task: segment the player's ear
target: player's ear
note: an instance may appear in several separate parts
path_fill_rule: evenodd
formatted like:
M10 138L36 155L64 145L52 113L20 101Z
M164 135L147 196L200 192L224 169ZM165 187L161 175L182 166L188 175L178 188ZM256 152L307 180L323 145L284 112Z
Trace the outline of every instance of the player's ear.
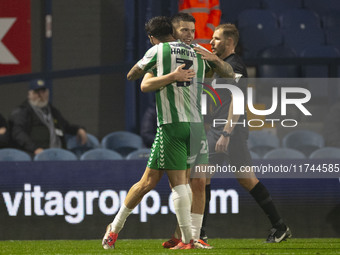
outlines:
M149 35L148 35L150 42L152 45L155 45L154 38L153 36Z
M233 46L234 45L234 41L232 37L228 37L227 40L228 47L229 46Z

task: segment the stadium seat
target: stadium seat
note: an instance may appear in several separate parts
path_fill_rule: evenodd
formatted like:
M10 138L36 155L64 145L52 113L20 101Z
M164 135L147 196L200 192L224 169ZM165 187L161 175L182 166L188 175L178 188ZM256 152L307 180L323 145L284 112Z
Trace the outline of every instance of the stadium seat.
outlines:
M3 148L5 149L0 149L0 161L30 161L32 160L29 154L23 151L17 149L11 148Z
M87 133L87 136L88 140L86 144L82 145L79 142L77 138L77 136L72 136L67 139L67 149L71 151L77 155L78 157L78 158L85 152L91 149L97 148L101 146L100 145L98 138L91 134Z
M261 0L241 0L243 1L235 0L229 0L227 1L223 0L225 1L220 1L220 8L222 12L221 21L221 23L231 23L236 24L238 15L244 10L249 9L260 9L261 7Z
M141 148L143 149L139 149L135 151L134 151L127 155L126 159L128 160L137 159L148 159L150 155L151 149L149 148Z
M242 11L239 15L237 20L238 28L238 29L242 29L246 27L252 27L256 28L260 30L269 27L274 28L278 28L278 20L277 16L273 12L269 10L253 9L249 9Z
M259 65L257 68L257 77L270 78L295 78L300 76L300 69L298 65ZM277 46L275 47L269 48L263 51L260 55L261 58L268 58L277 59L284 58L282 59L289 58L296 58L297 56L296 54L291 48L283 46Z
M124 158L119 153L109 149L99 148L95 148L97 149L92 149L88 151L86 151L82 156L81 154L80 160L121 160Z
M324 32L321 27L321 22L319 16L314 12L310 10L302 9L295 9L293 10L289 10L281 14L279 18L281 30L282 30L283 36L284 45L292 48L299 56L303 49L312 46L325 44L325 36Z
M293 27L295 28L286 29L282 30L283 38L283 44L288 47L292 48L297 54L298 55L300 55L303 50L308 47L315 46L325 45L326 44L325 35L324 31L319 27L315 27L312 29L302 29L298 27Z
M322 45L320 46L315 46L309 47L302 51L301 56L302 57L310 57L315 58L313 57L330 58L334 58L339 57L340 54L339 49L336 48L336 47L328 45Z
M278 14L290 9L297 9L302 8L302 0L262 0L262 6L264 9L268 9Z
M340 159L340 148L332 147L325 147L318 149L310 154L309 158L312 159Z
M336 47L328 45L329 46L323 45L321 46L315 46L309 47L305 49L301 52L301 57L306 58L338 58L340 57L340 53L338 49ZM308 66L302 66L302 75L305 77L324 78L329 77L329 69L328 65L312 65Z
M284 12L279 16L279 20L281 29L297 29L297 28L301 30L312 30L315 28L321 28L321 22L319 17L318 14L311 10L303 9L294 9L292 10L288 10Z
M139 135L126 131L117 131L109 134L104 137L101 142L102 148L105 148L113 150L119 153L124 157L125 157L130 153L138 149L142 148L143 144L142 139Z
M297 150L289 148L277 148L266 153L263 158L266 159L305 159L306 157L303 153Z
M325 32L326 34L326 41L327 45L332 45L340 49L340 32L339 28L330 28Z
M332 29L339 29L340 25L340 11L336 12L330 12L322 16L322 21L323 27L325 30Z
M260 52L267 48L278 45L282 44L282 36L281 32L278 27L278 22L276 17L274 13L270 11L266 10L257 10L252 9L250 10L246 10L241 13L238 18L238 27L240 35L240 43L242 50L242 54L244 58L256 58Z
M304 153L307 157L314 151L324 146L324 137L319 134L313 131L307 130L296 130L286 134L283 138L282 143L283 147L288 148L290 148L298 150Z
M273 134L269 132L261 130L257 131L250 131L249 133L248 144L248 148L253 152L262 157L269 151L279 147L279 138Z
M258 58L262 51L268 48L274 47L280 45L283 41L283 37L280 30L277 28L270 28L266 27L260 29L252 27L247 27L240 30L240 43L242 50L242 55L245 59L254 58Z
M261 157L256 153L252 151L250 151L251 158L254 159L260 159Z
M77 156L73 153L67 150L59 148L48 148L50 149L46 149L40 153L34 156L34 161L63 161L78 160Z

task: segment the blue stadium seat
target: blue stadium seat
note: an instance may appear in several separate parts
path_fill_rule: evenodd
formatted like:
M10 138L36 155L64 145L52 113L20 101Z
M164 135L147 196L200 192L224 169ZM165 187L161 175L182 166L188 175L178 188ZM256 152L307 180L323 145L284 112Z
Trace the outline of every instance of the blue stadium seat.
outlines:
M95 148L97 149L92 149L88 151L86 151L82 156L81 154L80 160L121 160L124 158L119 153L109 149L99 148Z
M77 155L79 157L85 152L91 149L97 148L101 146L100 145L98 138L91 134L87 133L87 136L88 140L86 144L82 145L79 142L77 138L77 136L72 136L68 138L67 139L67 149L71 151Z
M23 151L17 149L11 148L3 148L5 149L0 149L0 161L30 161L32 160L29 154Z
M242 49L242 54L244 58L254 58L258 57L259 53L267 48L282 44L282 35L280 30L278 27L278 23L276 15L273 12L266 10L249 9L244 11L239 15L238 20L238 27L240 35L240 45Z
M327 45L332 45L340 49L340 32L339 28L331 28L327 29L325 33L326 33L326 39Z
M307 156L308 156L314 151L324 146L324 137L319 134L313 131L307 130L294 130L296 131L292 131L284 136L282 142L283 147L288 148L290 148L298 150L302 152Z
M306 157L303 153L297 150L289 148L277 148L266 153L263 158L266 159L305 159Z
M241 12L238 17L237 22L238 29L242 29L246 27L251 27L256 28L259 30L267 28L278 28L278 20L277 16L273 12L269 10L253 9L248 9Z
M241 0L243 1L235 0L227 0L229 1L222 0L224 1L220 1L220 8L222 12L221 21L221 23L231 23L236 24L238 15L243 11L247 9L260 9L261 7L261 0Z
M309 47L305 49L301 52L301 57L308 58L338 58L340 57L340 53L338 49L336 47L328 45L329 46L323 45L321 46L315 46ZM329 70L328 65L313 65L309 66L303 66L302 69L302 74L304 77L308 77L321 78L329 77Z
M298 65L259 65L257 68L257 77L270 78L295 78L300 76L300 69ZM277 59L284 58L282 59L289 58L296 58L297 56L296 54L291 48L283 46L277 46L275 47L269 48L263 51L260 55L261 58L268 58Z
M256 153L252 151L250 151L251 158L254 159L260 159L261 157Z
M248 144L248 148L253 152L262 157L269 151L279 147L279 138L275 135L269 132L261 130L257 130L259 131L250 131L249 133Z
M320 46L315 46L309 47L305 49L302 51L301 56L302 57L309 58L307 57L313 58L317 57L326 58L334 58L339 57L340 54L339 49L335 48L337 47L326 45L322 45Z
M78 160L77 156L73 153L67 150L59 148L48 148L50 149L46 149L40 153L36 155L35 154L34 161L63 161Z
M142 138L138 135L137 134L126 131L117 131L109 134L104 137L101 142L102 148L105 148L113 150L119 153L124 157L125 157L131 152L136 150L142 148L143 144Z
M330 12L326 14L322 17L322 21L323 27L325 30L332 29L339 29L340 25L340 11L336 12Z
M311 153L309 157L311 159L340 159L340 148L332 147L323 147Z
M282 13L279 17L280 27L283 29L291 29L310 30L314 30L314 28L321 28L321 22L319 17L318 14L311 10L301 9L295 9L291 10L288 10Z
M151 149L149 148L141 148L143 149L139 149L135 151L134 151L127 155L126 159L128 160L139 159L148 159L150 155L151 151Z
M298 27L294 27L296 28L286 29L282 30L283 36L283 41L284 45L293 49L297 54L298 55L300 55L303 50L308 47L312 46L316 46L325 45L326 41L325 38L325 34L323 30L319 27L315 27L312 29L302 29Z
M282 35L280 30L276 28L267 28L259 29L251 27L247 27L240 30L240 44L242 48L242 56L247 59L259 57L262 51L268 48L274 47L282 44Z
M290 9L298 9L303 7L302 2L302 0L262 0L262 6L264 9L268 9L278 14Z

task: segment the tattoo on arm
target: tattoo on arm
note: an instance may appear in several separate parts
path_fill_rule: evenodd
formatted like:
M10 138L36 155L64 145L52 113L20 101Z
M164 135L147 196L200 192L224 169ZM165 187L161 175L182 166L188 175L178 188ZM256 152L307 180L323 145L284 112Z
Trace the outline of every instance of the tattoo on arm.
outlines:
M136 80L142 78L146 72L140 68L136 63L131 69L127 75L127 79L130 80Z
M215 70L217 74L218 74L222 77L227 78L234 78L235 75L233 69L229 63L222 61L220 62L223 62L219 65L216 65L216 66Z

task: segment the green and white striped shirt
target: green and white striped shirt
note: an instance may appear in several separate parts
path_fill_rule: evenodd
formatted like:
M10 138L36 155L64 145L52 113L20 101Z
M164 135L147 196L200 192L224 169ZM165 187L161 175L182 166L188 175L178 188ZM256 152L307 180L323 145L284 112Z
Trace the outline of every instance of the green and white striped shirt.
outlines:
M191 82L176 82L169 84L156 92L156 102L158 121L158 125L179 122L202 122L201 105L202 83L206 72L210 70L210 67L205 60L201 60L201 55L196 53L191 47L179 41L172 42L161 43L152 47L138 63L138 66L142 69L148 71L152 71L156 76L160 76L168 74L174 71L179 65L186 64L185 69L194 69L196 74L195 79Z

